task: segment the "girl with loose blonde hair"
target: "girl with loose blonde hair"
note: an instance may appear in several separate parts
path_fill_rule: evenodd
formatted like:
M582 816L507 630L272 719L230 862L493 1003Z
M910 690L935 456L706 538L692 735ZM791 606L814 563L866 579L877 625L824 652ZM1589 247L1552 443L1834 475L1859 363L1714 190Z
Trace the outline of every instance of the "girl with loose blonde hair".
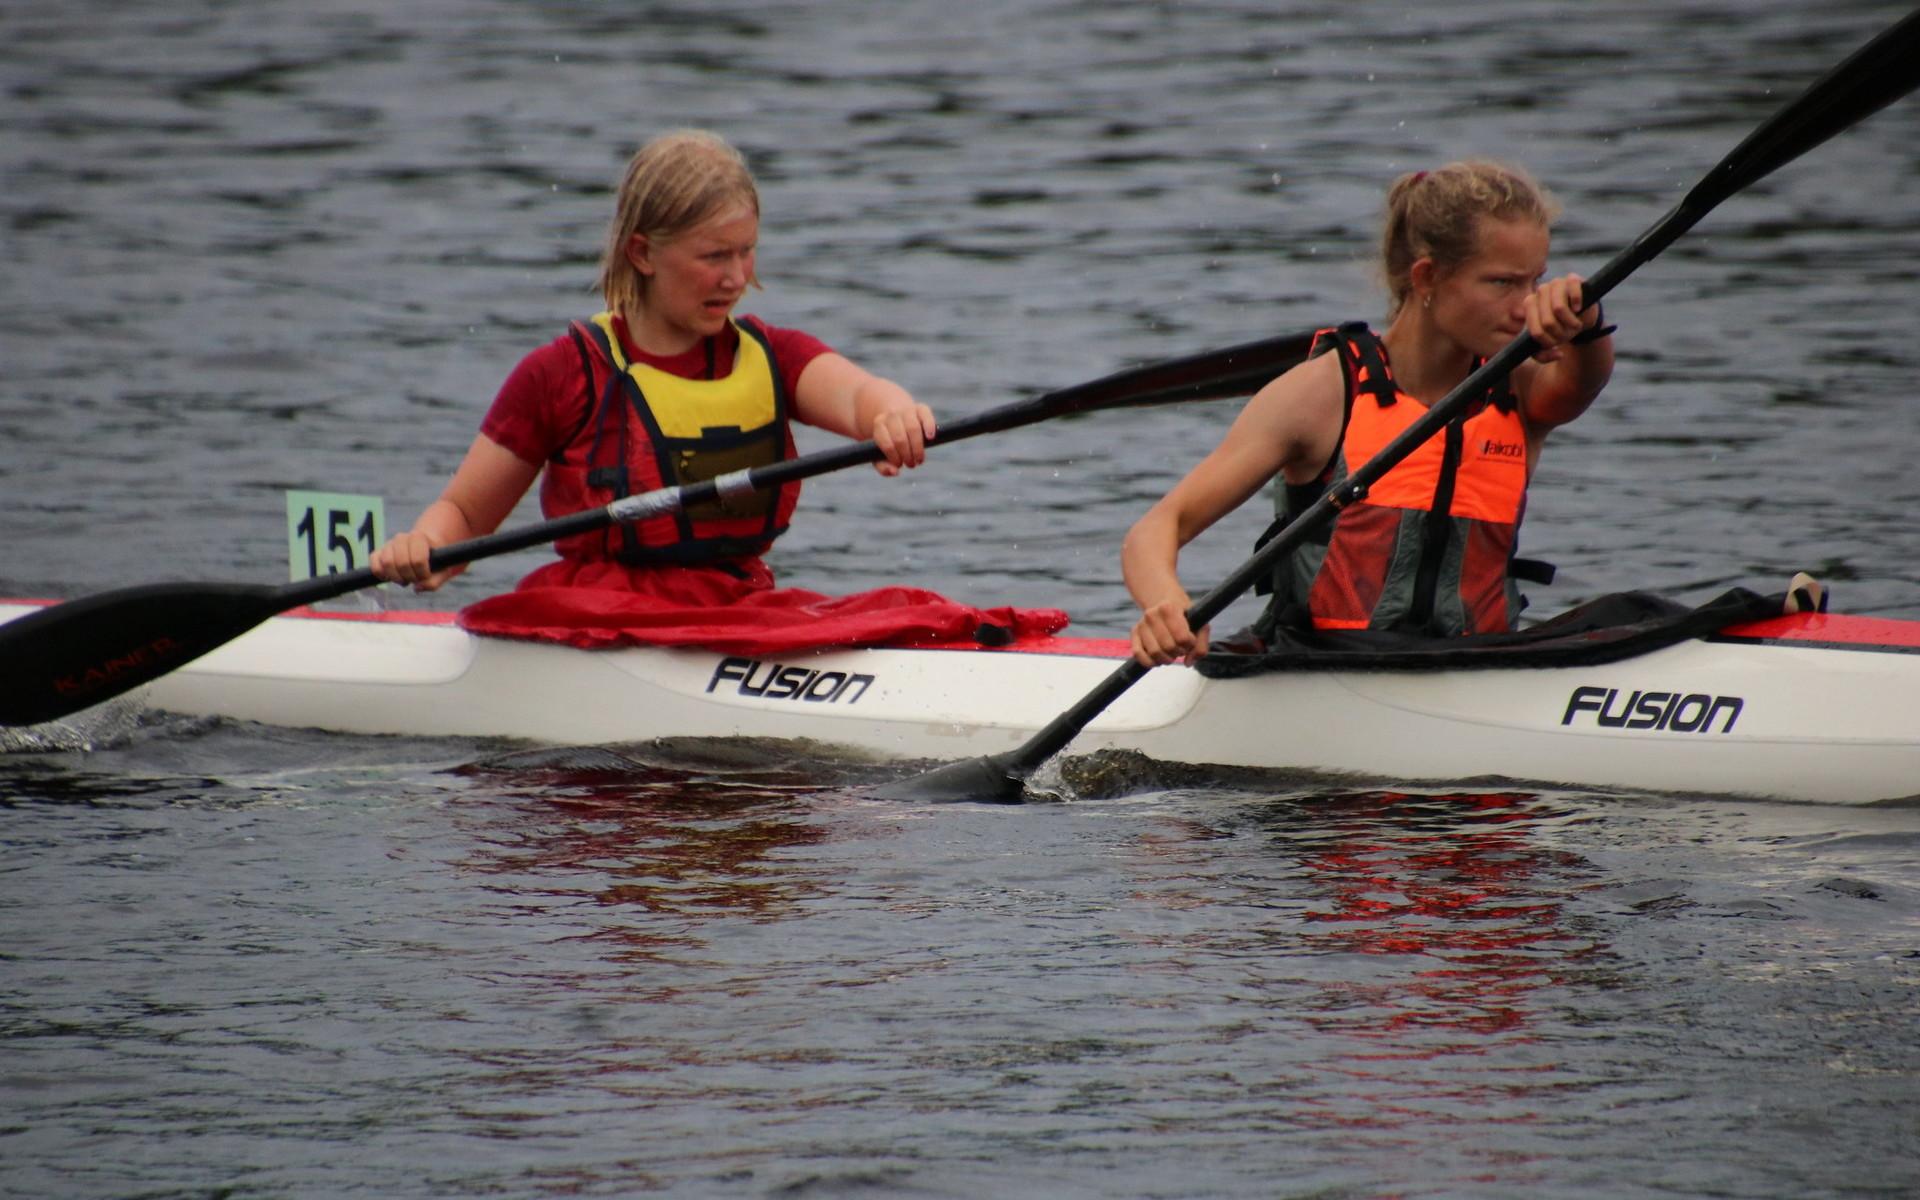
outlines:
M662 244L713 218L736 208L760 216L759 192L743 158L735 148L710 132L687 128L659 136L642 147L629 160L617 193L616 207L600 260L598 285L610 311L621 312L642 306L646 282L625 253L635 233ZM757 277L748 282L758 287Z
M432 571L433 549L493 532L539 477L543 512L549 519L604 506L622 497L746 472L794 456L791 419L877 444L884 476L919 464L937 428L931 411L896 383L866 371L809 334L733 312L749 287L757 287L760 194L741 152L710 131L683 129L658 136L634 153L622 175L599 266L599 285L607 307L526 356L507 378L453 479L413 526L374 554L375 574L431 591L461 570ZM561 557L524 578L515 594L626 591L706 609L774 588L773 575L760 556L786 528L800 491L797 481L768 490L732 490L711 505L568 536L556 544ZM554 616L565 600L545 602L540 628L599 619L582 611ZM476 612L508 597L495 597L467 609L468 627L493 632Z

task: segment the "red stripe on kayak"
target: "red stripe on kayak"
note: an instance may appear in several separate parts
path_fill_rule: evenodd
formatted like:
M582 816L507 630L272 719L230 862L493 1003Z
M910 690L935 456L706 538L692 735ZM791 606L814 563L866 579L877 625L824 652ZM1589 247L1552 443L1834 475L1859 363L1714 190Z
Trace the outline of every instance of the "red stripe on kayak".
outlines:
M1004 646L987 646L972 642L960 642L900 648L937 650L996 651L1002 653L1024 653L1119 659L1130 655L1130 643L1127 639L1042 636L1022 638Z
M1835 614L1804 613L1775 617L1731 626L1708 640L1740 641L1902 653L1920 653L1920 621ZM1049 654L1114 659L1125 658L1131 650L1127 639L1042 636L1021 639L1007 646L990 647L969 641L914 648L965 651L995 650L1005 653ZM449 627L457 622L457 613L442 611L402 610L367 612L322 612L302 607L282 615L300 618ZM34 598L0 599L0 604L42 607L60 602Z
M1731 626L1707 640L1760 642L1811 647L1902 653L1920 653L1920 621L1832 614L1805 613L1780 616ZM1022 639L1004 647L986 647L971 643L930 646L924 649L995 650L1002 652L1048 654L1119 659L1130 654L1130 643L1124 639L1040 637Z
M336 621L353 621L435 626L454 625L457 619L457 613L447 611L401 610L362 612L317 611L307 607L297 607L280 615L290 617Z
M912 645L885 646L877 648L982 651L991 650L1006 653L1026 653L1109 658L1124 658L1130 653L1130 643L1124 639L1115 639L1040 636L1023 638L1005 646L989 646L969 641L916 646ZM458 615L451 612L400 610L377 612L323 612L301 607L282 615L310 619L339 620L436 626L455 625ZM845 647L820 647L825 651Z
M1920 621L1816 613L1786 615L1729 627L1710 640L1743 641L1920 654ZM902 648L1058 655L1113 659L1125 658L1131 651L1127 639L1043 636L1020 639L1005 646L987 646L971 641ZM316 612L302 607L285 615L307 618L432 626L452 626L458 617L452 612L397 610L381 612Z
M1711 640L1734 640L1903 653L1920 653L1920 621L1815 613L1803 613L1776 617L1729 627Z
M882 646L877 648L978 651L989 650L1004 653L1050 654L1069 656L1120 659L1130 655L1130 643L1127 639L1039 636L1022 638L1004 646L991 646L969 641L923 645ZM457 624L457 613L441 611L399 610L368 612L344 612L322 611L302 607L287 611L283 616L334 621L352 621L433 626L447 626ZM837 647L821 647L829 651Z

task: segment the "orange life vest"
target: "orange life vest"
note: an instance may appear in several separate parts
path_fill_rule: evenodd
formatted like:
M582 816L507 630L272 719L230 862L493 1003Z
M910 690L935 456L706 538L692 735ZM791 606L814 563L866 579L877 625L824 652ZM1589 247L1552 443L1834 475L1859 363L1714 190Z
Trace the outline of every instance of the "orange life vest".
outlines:
M1486 398L1408 455L1318 535L1304 542L1276 567L1267 620L1322 629L1389 629L1440 636L1507 631L1513 627L1522 605L1512 567L1528 484L1527 432L1504 378ZM1276 481L1276 530L1363 464L1428 411L1424 404L1396 388L1380 337L1361 322L1319 332L1309 356L1332 350L1339 355L1346 386L1346 416L1338 451L1320 476L1305 486Z
M759 331L744 321L732 323L739 336L731 371L719 379L687 379L626 358L610 312L570 327L595 404L570 441L546 464L541 494L542 511L551 519L656 489L699 482L792 457L795 452L789 425L790 401L770 345ZM787 528L800 493L798 482L561 539L554 546L563 557L580 560L613 559L630 566L703 563L760 555Z

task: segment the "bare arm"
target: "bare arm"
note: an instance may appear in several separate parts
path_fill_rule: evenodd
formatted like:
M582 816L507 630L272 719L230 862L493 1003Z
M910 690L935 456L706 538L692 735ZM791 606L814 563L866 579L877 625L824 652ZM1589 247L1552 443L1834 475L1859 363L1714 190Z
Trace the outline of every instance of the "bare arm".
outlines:
M805 423L858 440L872 439L886 457L874 466L884 475L895 475L903 468L916 467L925 460L925 443L936 435L937 426L930 408L917 402L902 386L867 371L835 352L818 356L805 366L796 385L795 415Z
M1337 356L1328 354L1296 367L1261 389L1246 405L1220 444L1133 525L1122 546L1122 569L1128 590L1144 613L1132 633L1134 657L1149 666L1195 657L1206 649L1205 631L1191 631L1184 616L1191 600L1177 576L1178 551L1210 526L1254 495L1266 481L1283 472L1296 482L1323 466L1333 453L1339 435L1343 386Z
M1535 356L1535 363L1515 384L1535 454L1548 431L1583 414L1610 379L1614 361L1612 337L1577 346L1569 344L1571 339L1599 322L1599 306L1578 312L1581 280L1576 274L1549 280L1526 299L1528 331L1545 349Z
M429 572L428 557L434 548L494 532L527 491L541 469L539 465L528 463L484 435L478 435L439 498L427 507L411 529L395 536L376 552L370 564L376 577L409 584L419 591L433 591L466 568L462 565L437 573Z

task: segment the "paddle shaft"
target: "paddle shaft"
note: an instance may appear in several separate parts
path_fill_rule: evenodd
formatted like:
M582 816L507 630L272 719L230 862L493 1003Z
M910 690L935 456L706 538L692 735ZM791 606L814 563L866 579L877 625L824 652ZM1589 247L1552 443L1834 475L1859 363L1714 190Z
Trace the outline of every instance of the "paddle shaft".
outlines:
M138 687L185 664L280 613L380 583L369 568L279 585L172 583L124 588L45 608L0 626L0 725L24 725L53 720ZM951 422L938 435L942 444L1072 413L1247 394L1303 358L1314 336L1309 332L1269 338L1135 368ZM657 490L595 509L443 547L430 555L432 569L441 570L588 531L756 489L772 487L883 458L877 445L868 440L707 481Z
M938 446L1075 413L1247 395L1304 358L1315 334L1308 331L1248 342L1217 350L1126 370L1095 380L943 423L936 438ZM720 498L734 491L764 490L885 458L875 442L865 441L835 447L711 480L661 489L513 531L489 535L434 550L429 565L435 571L608 526L675 512Z
M1247 395L1304 358L1315 334L1309 331L1247 342L1217 350L1143 366L948 422L938 432L940 446L1073 413ZM431 570L439 571L613 525L676 512L715 500L735 489L746 491L768 489L885 458L876 443L863 440L737 473L733 476L664 488L513 530L486 535L435 549L428 558ZM290 583L279 589L289 609L333 598L382 582L369 568Z
M1916 11L1868 43L1750 134L1662 218L1583 283L1583 308L1592 306L1640 266L1659 254L1725 199L1920 86L1920 11ZM1364 497L1373 484L1541 347L1529 333L1521 333L1352 474L1303 511L1244 564L1190 606L1185 617L1191 629L1201 629L1346 506ZM1151 669L1130 659L1022 746L990 760L1016 778L1024 778L1065 746Z

